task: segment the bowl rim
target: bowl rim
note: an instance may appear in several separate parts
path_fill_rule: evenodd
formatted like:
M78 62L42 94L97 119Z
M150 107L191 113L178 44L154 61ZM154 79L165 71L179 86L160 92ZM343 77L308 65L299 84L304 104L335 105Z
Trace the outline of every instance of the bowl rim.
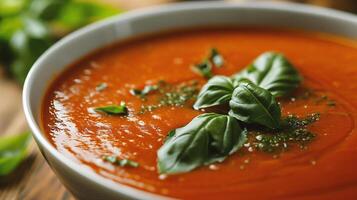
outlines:
M81 168L81 164L74 161L58 151L50 142L42 131L36 120L37 116L34 116L30 103L31 92L31 88L35 79L38 72L45 69L42 64L46 60L48 55L53 53L64 44L83 35L87 34L96 29L106 28L109 25L117 22L129 20L135 18L153 15L158 13L173 12L177 12L185 10L206 9L235 8L238 9L244 8L251 9L257 9L277 11L283 11L330 18L353 22L357 24L357 15L331 9L308 5L304 5L297 3L267 2L243 2L239 3L235 2L206 2L191 2L171 3L164 5L154 6L138 9L114 16L102 21L91 24L72 33L63 38L53 45L46 51L40 57L33 65L24 83L22 99L25 116L30 128L38 146L46 150L52 157L77 175L84 179L90 180L94 184L119 195L124 195L129 198L134 199L168 199L168 197L138 189L106 178L86 168ZM88 51L88 53L92 52L93 50ZM63 70L66 66L61 67ZM42 95L41 100L44 99Z

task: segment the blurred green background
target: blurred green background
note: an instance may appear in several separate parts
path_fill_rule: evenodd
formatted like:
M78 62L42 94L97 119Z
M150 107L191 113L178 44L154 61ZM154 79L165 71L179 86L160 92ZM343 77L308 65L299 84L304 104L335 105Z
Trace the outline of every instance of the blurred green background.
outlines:
M72 0L1 0L0 7L0 60L2 67L4 67L9 75L10 75L20 83L23 83L28 72L35 60L49 47L56 41L68 33L76 29L92 22L121 12L121 10L108 5L91 2Z

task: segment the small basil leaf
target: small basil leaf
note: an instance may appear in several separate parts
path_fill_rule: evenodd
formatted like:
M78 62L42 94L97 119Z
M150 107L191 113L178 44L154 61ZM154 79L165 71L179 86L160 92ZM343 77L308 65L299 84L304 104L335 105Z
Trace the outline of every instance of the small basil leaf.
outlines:
M100 107L95 108L94 110L99 112L103 112L107 114L114 115L126 115L128 112L128 110L125 103L123 102L119 105L112 105Z
M246 141L246 135L245 131L242 131L237 120L227 115L223 115L212 113L205 113L207 114L202 114L193 119L190 123L183 127L170 132L169 136L162 147L158 151L158 171L162 174L173 174L187 172L204 165L207 165L216 162L222 162L227 156L232 154L242 147L242 146Z
M196 110L200 109L214 106L218 105L227 104L231 98L234 88L232 80L230 78L223 76L215 76L209 80L202 88L198 95L197 99L193 106Z
M17 135L6 136L0 137L0 176L4 176L9 174L10 173L26 158L27 152L27 147L29 143L31 138L31 134L28 132L25 133Z
M278 97L287 95L299 86L302 80L302 78L298 72L288 60L281 54L272 52L268 52L261 55L248 67L237 74L233 75L234 80L235 78L235 83L238 83L240 80L247 79L259 86L271 92L273 95Z
M248 81L241 81L235 89L233 93L232 98L229 103L231 110L229 111L229 115L236 118L241 121L251 124L257 124L265 126L269 128L274 129L278 128L280 125L281 110L273 95L268 91Z

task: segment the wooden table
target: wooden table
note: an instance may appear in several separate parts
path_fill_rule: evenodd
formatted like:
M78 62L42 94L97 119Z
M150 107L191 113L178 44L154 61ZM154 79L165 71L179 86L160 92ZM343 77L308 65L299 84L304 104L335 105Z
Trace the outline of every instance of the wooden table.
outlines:
M30 155L18 169L8 177L2 178L0 180L0 200L16 200L20 199L29 200L67 200L74 199L71 195L62 185L51 170L37 148L33 140L30 149ZM28 129L22 109L21 98L21 87L16 83L5 78L2 72L0 72L0 102L0 134L13 134L20 133Z

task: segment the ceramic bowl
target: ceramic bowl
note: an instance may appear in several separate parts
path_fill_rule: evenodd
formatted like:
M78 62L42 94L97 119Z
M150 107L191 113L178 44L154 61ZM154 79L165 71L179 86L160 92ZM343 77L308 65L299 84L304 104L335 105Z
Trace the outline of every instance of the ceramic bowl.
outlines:
M26 80L23 91L23 106L27 120L37 144L48 163L61 181L76 198L89 200L94 199L165 199L165 197L156 195L111 181L95 173L87 167L68 158L62 154L49 142L40 126L41 122L39 117L41 105L46 89L55 76L63 71L65 67L93 51L109 44L135 36L167 30L193 27L222 25L229 26L238 26L251 25L273 27L281 27L323 32L349 37L357 37L357 16L333 10L295 4L269 3L247 3L243 4L216 2L200 2L198 3L179 3L137 10L125 13L91 25L72 33L55 44L41 56L33 66Z

